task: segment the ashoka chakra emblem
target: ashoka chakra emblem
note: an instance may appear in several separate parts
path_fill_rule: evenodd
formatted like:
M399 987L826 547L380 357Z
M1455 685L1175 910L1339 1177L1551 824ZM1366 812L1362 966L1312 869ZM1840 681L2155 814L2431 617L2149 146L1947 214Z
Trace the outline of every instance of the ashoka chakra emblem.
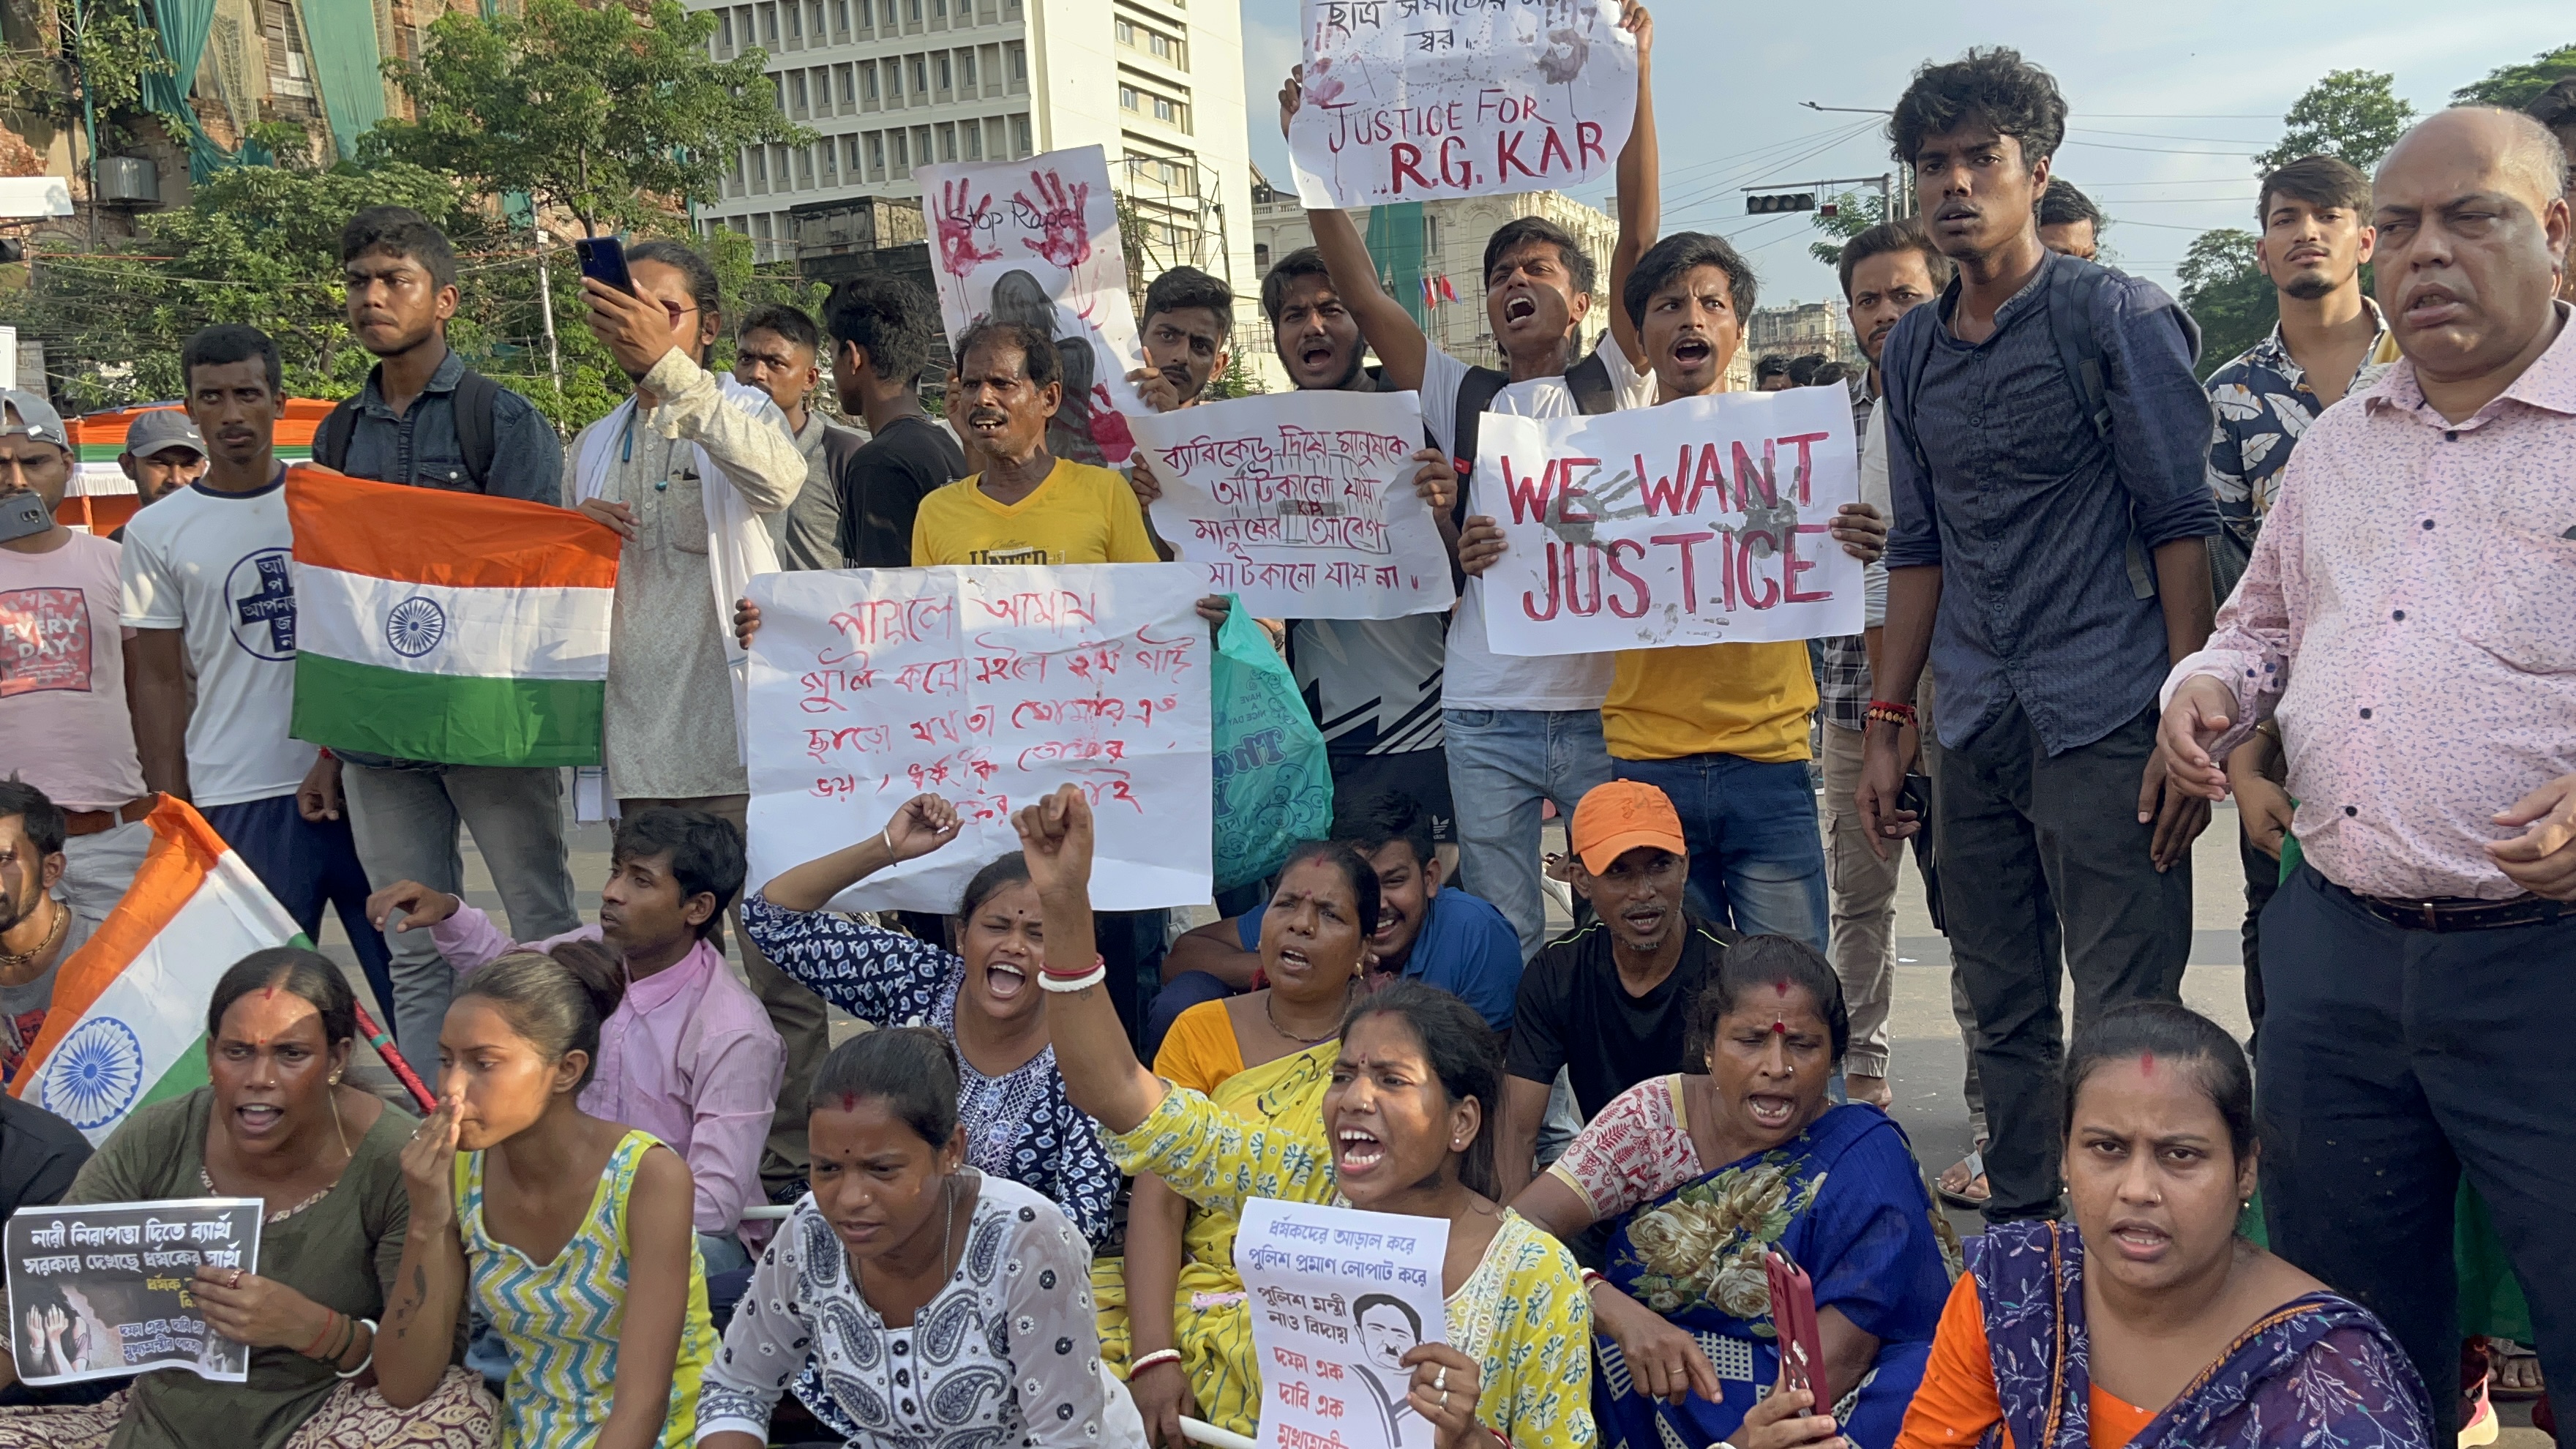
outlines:
M105 1127L122 1117L134 1104L144 1088L143 1055L137 1035L122 1022L112 1017L96 1017L82 1024L65 1038L48 1059L42 1077L42 1105L84 1132Z
M443 639L446 623L444 612L436 602L424 596L414 596L397 603L387 615L386 633L389 644L399 654L407 658L417 658L435 649Z

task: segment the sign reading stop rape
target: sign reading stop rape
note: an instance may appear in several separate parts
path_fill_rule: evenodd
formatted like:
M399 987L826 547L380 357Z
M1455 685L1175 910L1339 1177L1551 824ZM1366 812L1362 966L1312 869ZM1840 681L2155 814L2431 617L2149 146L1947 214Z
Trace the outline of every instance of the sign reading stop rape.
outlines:
M1639 62L1634 37L1619 28L1619 0L1304 0L1304 92L1288 134L1299 199L1311 208L1351 208L1398 202L1572 188L1608 175L1632 128Z
M1497 654L1530 656L1732 642L1770 642L1858 633L1862 626L1862 567L1829 534L1838 507L1858 500L1858 476L1848 400L1839 388L1805 388L1767 394L1725 394L1610 414L1540 420L1488 413L1483 420L1470 511L1499 521L1509 546L1482 577L1489 644Z

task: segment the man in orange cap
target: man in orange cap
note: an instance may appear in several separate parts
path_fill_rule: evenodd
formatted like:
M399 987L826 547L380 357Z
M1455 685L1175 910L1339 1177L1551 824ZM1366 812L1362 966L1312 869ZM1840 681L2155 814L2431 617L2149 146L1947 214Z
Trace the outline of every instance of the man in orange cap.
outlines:
M1498 1161L1503 1200L1509 1200L1530 1178L1538 1133L1557 1074L1565 1070L1585 1121L1638 1081L1682 1070L1688 1006L1737 934L1688 915L1683 902L1691 873L1681 818L1663 790L1639 781L1613 781L1585 793L1569 824L1571 883L1593 905L1594 919L1545 948L1520 977L1507 1063L1506 1105Z

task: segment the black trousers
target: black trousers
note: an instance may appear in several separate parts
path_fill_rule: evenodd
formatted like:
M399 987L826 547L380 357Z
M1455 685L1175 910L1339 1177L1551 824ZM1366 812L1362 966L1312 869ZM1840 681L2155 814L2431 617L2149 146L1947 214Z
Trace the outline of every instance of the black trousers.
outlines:
M2271 1246L2286 1259L2376 1312L2401 1342L2432 1392L2437 1446L2456 1437L2459 1319L2453 1232L2458 1177L2463 1170L2487 1204L2530 1307L2544 1376L2555 1385L2576 1387L2576 1078L2563 1054L2576 1039L2576 920L2452 934L2398 928L2367 913L2309 865L2282 886L2263 915L2267 1012L2259 1040L2257 1113L2263 1148L2261 1176Z
M2152 706L2101 740L2052 756L2043 750L2018 705L1978 738L1943 751L1936 817L1936 842L1949 943L1978 1023L1974 1052L1985 1100L1989 1141L1984 1154L1992 1195L1983 1211L1989 1222L2060 1215L2063 1133L2060 1076L2064 1053L2060 962L2075 982L2078 1027L2104 1009L2138 1000L2177 1000L2192 941L2190 862L2159 874L2151 860L2152 826L2136 824L2137 793L2154 741L2156 713Z
M2243 987L2253 1041L2258 1042L2267 1003L2261 973L2260 920L2263 911L2278 890L2281 861L2257 848L2240 826L2238 843L2245 876L2246 914L2241 933L2241 956L2243 967Z

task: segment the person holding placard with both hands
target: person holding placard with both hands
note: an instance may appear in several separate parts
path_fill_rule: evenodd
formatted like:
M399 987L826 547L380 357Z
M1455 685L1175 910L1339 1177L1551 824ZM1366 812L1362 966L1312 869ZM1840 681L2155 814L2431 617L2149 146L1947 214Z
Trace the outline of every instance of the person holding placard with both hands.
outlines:
M1434 1427L1439 1449L1492 1449L1496 1437L1525 1449L1581 1449L1595 1441L1588 1386L1589 1314L1571 1256L1541 1230L1493 1200L1492 1122L1502 1074L1490 1031L1472 1009L1446 992L1403 981L1357 1001L1343 1021L1340 1053L1321 1104L1329 1156L1289 1133L1241 1122L1197 1092L1163 1083L1138 1062L1101 984L1107 972L1095 948L1088 890L1094 841L1092 814L1078 787L1068 785L1014 817L1045 914L1046 960L1040 971L1050 1028L1072 1101L1100 1121L1122 1168L1154 1175L1201 1206L1236 1207L1249 1196L1267 1196L1446 1219L1451 1226L1442 1276L1449 1343L1423 1343L1403 1355L1410 1407Z

